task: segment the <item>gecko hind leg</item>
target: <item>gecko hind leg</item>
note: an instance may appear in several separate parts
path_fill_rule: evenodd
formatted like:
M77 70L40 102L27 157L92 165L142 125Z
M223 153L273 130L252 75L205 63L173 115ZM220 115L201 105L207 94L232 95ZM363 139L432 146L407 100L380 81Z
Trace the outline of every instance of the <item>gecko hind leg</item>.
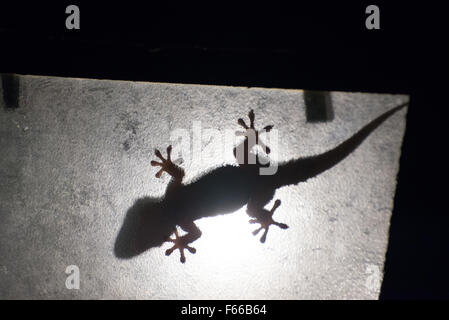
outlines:
M249 127L242 118L238 118L238 124L243 127L245 131L239 131L235 133L239 136L245 136L244 140L239 146L235 147L233 151L234 157L238 159L240 164L248 164L248 159L249 153L254 146L258 145L264 150L266 154L270 154L271 149L262 142L258 135L263 132L270 132L274 126L272 125L265 126L262 130L256 130L254 125L255 117L254 110L249 110L248 117L250 121ZM237 156L237 151L239 148L243 148L243 152L244 159L239 159L242 155ZM253 139L249 139L249 137L253 137Z
M257 229L253 231L253 235L257 235L264 228L264 232L261 238L260 237L260 242L263 243L266 241L267 234L270 226L275 225L281 228L282 229L287 229L288 225L274 221L272 217L274 213L274 212L281 204L281 200L277 199L274 204L271 210L269 211L265 209L261 209L261 211L256 215L256 218L251 219L249 222L253 224L258 222L261 226Z

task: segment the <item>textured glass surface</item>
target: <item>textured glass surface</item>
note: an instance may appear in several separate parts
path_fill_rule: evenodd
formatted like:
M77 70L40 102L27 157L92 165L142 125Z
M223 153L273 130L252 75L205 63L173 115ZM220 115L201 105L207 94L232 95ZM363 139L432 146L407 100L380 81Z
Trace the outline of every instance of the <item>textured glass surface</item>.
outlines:
M278 131L278 143L269 146L280 161L322 153L338 145L381 114L408 100L406 95L331 92L332 120L325 122L307 122L303 90L291 90L108 81L20 76L18 109L0 109L0 298L209 299L377 299L381 282L406 113L406 109L400 110L385 121L348 157L324 173L303 183L279 188L266 208L270 209L277 198L283 202L274 215L275 220L288 224L288 230L271 227L265 243L251 233L257 226L248 223L245 206L232 214L199 219L197 223L203 236L191 244L197 250L196 254L186 253L186 263L180 263L178 250L168 257L164 253L172 244L166 243L127 261L114 256L114 244L128 209L141 197L163 195L170 178L165 172L159 180L155 176L158 169L149 164L155 159L154 148L164 151L169 144L173 144L173 159L179 155L179 141L171 141L170 137L176 129L185 129L192 137L194 122L203 129L238 130L237 118L247 119L248 110L254 109L256 129L272 124ZM183 155L186 179L191 180L214 167L233 162L233 143L218 143L205 136L201 146L202 160ZM66 289L66 268L74 264L80 269L80 290Z

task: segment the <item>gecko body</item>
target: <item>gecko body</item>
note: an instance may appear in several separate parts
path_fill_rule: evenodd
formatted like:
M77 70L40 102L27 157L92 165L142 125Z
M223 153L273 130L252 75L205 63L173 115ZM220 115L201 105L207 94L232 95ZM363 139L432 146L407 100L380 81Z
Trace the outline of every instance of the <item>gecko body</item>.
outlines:
M243 143L246 158L238 165L229 165L213 169L189 183L184 183L184 170L171 161L172 146L167 147L167 158L163 157L159 150L154 153L161 161L152 161L151 165L161 168L155 175L159 179L164 171L172 176L163 198L152 198L148 197L137 200L128 211L115 243L114 251L117 258L132 258L151 248L158 247L167 241L173 243L172 247L165 252L168 256L175 250L180 250L180 260L183 264L186 260L184 250L195 253L196 249L189 245L203 234L194 222L198 219L235 212L246 205L246 212L251 219L249 223L256 223L261 226L252 233L255 235L263 230L260 242L265 242L269 228L273 225L286 230L288 225L273 220L273 213L282 204L278 198L270 210L264 208L273 199L276 189L288 185L304 182L335 166L354 151L372 132L393 114L405 107L409 103L404 103L384 113L366 125L352 136L331 150L318 155L296 159L278 164L278 171L272 175L260 175L260 161L250 165L247 156L256 143L261 145L268 155L271 150L260 141L254 126L254 111L249 112L250 127L241 118L237 122L246 130L252 130L256 132L256 141L251 145L246 137ZM177 225L187 233L181 237L178 233ZM263 130L268 131L274 126L266 126ZM236 155L237 146L233 152ZM173 233L175 238L169 238Z

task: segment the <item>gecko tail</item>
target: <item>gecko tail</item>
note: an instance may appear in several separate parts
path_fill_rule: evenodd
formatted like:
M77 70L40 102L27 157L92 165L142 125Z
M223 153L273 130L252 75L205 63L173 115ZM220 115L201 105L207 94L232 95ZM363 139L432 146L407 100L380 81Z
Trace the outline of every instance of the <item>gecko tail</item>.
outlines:
M335 166L350 154L377 128L386 120L395 113L409 104L409 102L406 102L384 113L366 125L351 137L334 148L328 151L318 155L292 160L286 163L279 165L278 173L276 175L276 185L281 186L303 182L320 174Z

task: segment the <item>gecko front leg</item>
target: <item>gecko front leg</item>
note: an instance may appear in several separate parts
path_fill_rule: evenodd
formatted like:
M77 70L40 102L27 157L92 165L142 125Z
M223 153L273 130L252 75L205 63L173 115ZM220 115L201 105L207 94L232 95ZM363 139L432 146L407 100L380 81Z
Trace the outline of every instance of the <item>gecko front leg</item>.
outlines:
M185 222L178 225L185 231L188 232L186 235L180 237L176 228L174 232L175 237L174 239L170 238L167 241L174 243L174 244L171 248L166 250L165 254L168 256L175 250L178 249L180 252L180 259L181 263L185 263L186 259L185 257L184 250L186 249L193 254L196 253L196 249L188 245L199 238L200 238L202 234L200 230L193 221L191 222Z
M181 184L185 173L183 169L177 165L177 162L182 162L182 159L178 159L174 161L171 160L171 155L172 147L170 144L167 148L167 158L165 159L162 155L159 150L155 149L155 154L162 162L155 161L151 161L151 166L158 166L162 168L154 175L158 178L160 178L163 172L166 172L173 177L175 184Z

